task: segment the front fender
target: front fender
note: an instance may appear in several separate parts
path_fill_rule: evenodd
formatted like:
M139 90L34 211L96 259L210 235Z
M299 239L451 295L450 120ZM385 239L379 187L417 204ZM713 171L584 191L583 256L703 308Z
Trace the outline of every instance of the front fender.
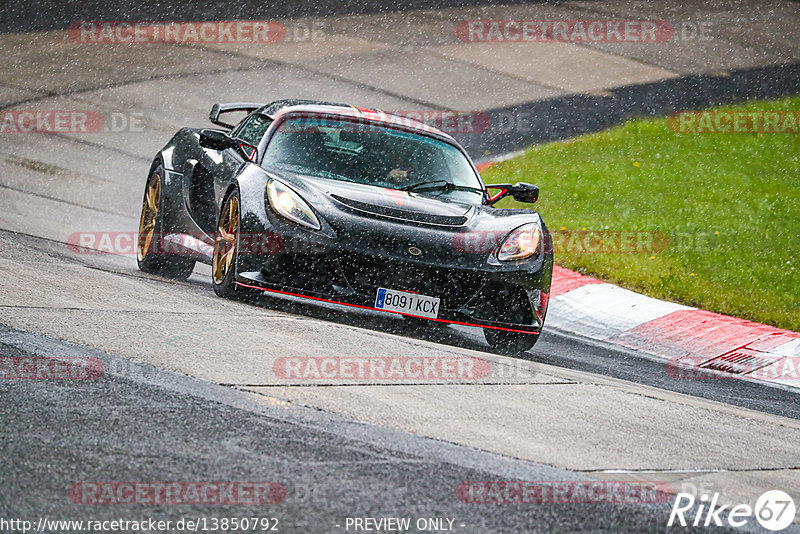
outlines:
M266 187L269 177L263 169L253 164L245 164L239 171L226 194L226 198L234 188L239 190L240 204L240 232L251 232L268 231L271 227L267 214L265 200Z
M246 164L240 171L230 189L238 188L241 203L240 226L239 272L258 270L265 264L265 256L290 251L301 251L308 253L315 249L327 249L335 244L337 237L336 233L321 214L315 210L321 225L321 230L312 230L281 218L269 208L266 196L266 188L271 176L262 168L254 164Z

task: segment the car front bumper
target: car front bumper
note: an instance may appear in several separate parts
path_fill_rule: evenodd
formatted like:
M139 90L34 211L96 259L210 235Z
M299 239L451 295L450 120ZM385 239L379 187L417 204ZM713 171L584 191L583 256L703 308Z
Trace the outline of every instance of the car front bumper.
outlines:
M241 287L382 311L374 307L378 288L385 288L416 293L440 299L439 315L433 321L533 334L538 334L542 328L547 309L552 268L552 255L542 255L538 262L538 269L531 271L529 264L517 270L498 270L487 264L483 269L469 269L367 254L339 249L331 249L305 253L280 252L260 257L258 270L239 270L236 283ZM255 266L252 258L248 263L251 268Z

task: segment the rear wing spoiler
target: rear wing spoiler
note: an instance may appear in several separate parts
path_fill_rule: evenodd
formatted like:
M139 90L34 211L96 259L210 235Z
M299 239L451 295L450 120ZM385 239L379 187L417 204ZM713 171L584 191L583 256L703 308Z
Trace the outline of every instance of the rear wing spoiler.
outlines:
M228 103L220 104L218 103L213 105L208 119L214 124L229 129L233 129L235 125L224 122L219 118L221 114L232 112L239 112L243 111L249 114L258 109L265 106L265 104L257 103Z

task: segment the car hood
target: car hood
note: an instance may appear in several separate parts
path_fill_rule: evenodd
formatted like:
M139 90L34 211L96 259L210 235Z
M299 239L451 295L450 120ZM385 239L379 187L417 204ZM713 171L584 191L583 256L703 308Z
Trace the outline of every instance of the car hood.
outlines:
M340 208L372 216L439 226L461 227L468 222L476 207L470 204L444 199L438 199L416 193L368 185L316 177L302 176L304 182L333 200Z
M418 194L335 180L275 171L270 168L269 174L296 189L314 209L320 213L335 234L343 249L388 257L408 258L410 247L416 247L424 251L415 261L445 264L461 267L475 267L486 263L487 258L509 232L524 224L541 220L536 211L527 209L501 209L427 197Z

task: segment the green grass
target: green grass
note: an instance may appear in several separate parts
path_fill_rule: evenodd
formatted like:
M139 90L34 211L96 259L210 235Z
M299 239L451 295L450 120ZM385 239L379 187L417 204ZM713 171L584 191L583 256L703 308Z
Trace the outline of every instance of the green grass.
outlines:
M529 147L521 156L500 163L482 172L486 183L523 182L535 183L542 189L537 206L551 232L564 229L660 231L670 235L670 245L663 253L556 253L556 263L651 296L794 330L800 331L800 139L800 134L677 134L668 130L665 119L633 120L621 126L570 140ZM755 102L720 109L763 110L800 110L800 96L767 102ZM502 200L499 207L517 207L515 200Z

